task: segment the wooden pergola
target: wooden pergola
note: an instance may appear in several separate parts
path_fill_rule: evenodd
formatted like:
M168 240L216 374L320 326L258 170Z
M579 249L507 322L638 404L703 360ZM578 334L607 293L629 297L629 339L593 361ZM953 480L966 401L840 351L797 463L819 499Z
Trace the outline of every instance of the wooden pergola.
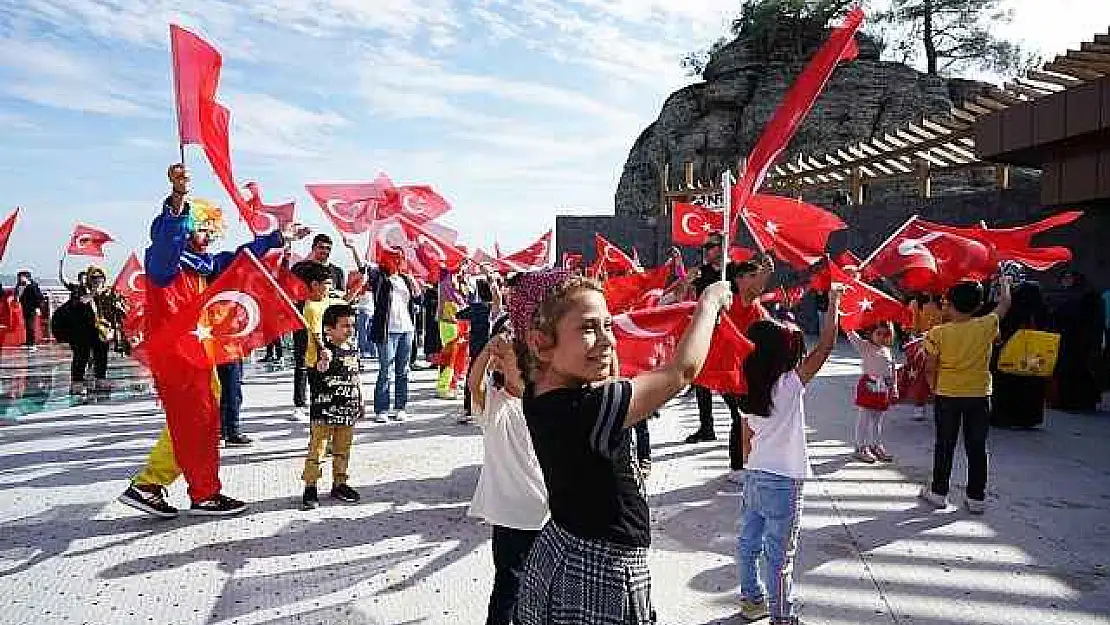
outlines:
M872 182L901 178L915 178L922 197L931 196L931 175L979 167L995 167L997 184L1001 188L1009 188L1009 165L984 162L977 151L975 136L979 120L998 111L1072 89L1110 75L1110 34L1101 34L1081 45L1079 50L1070 50L1002 87L988 86L953 108L947 115L924 117L876 137L826 153L816 155L804 154L776 166L769 172L767 186L782 193L800 193L806 190L824 188L849 189L852 203L863 204L866 186Z

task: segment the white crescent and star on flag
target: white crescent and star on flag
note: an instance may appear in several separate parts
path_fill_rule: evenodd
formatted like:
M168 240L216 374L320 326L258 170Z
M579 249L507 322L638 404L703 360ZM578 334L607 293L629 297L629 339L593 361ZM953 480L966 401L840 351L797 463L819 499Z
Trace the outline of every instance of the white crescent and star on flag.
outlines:
M245 311L247 318L243 328L224 337L227 338L243 338L258 328L262 319L260 307L257 301L251 296L240 291L222 291L211 298L201 307L200 319L196 328L192 333L200 341L209 340L215 338L211 326L205 323L209 308L214 304L220 302L228 302L239 306Z

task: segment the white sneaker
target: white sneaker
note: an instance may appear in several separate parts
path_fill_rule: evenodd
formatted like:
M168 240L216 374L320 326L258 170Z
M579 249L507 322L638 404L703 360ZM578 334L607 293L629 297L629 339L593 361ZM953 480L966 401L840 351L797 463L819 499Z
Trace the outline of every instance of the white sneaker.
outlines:
M470 425L473 421L473 417L464 413L459 413L456 418L457 425Z
M398 422L404 422L407 418L407 414L405 410L398 410L392 415L392 419Z
M291 417L292 421L303 423L310 422L309 414L307 409L303 407L295 407L292 413Z
M969 512L974 515L981 515L985 513L985 500L976 500L969 497L965 497L965 504Z
M377 413L374 418L374 423L387 423L388 421L387 417L385 413Z
M926 421L926 409L923 405L918 407L915 407L914 412L912 419L916 421Z
M939 509L947 507L947 497L934 493L931 489L931 485L924 485L919 493L919 498L933 506Z
M876 458L868 447L861 447L856 449L853 455L855 459L868 464L874 464L877 460Z

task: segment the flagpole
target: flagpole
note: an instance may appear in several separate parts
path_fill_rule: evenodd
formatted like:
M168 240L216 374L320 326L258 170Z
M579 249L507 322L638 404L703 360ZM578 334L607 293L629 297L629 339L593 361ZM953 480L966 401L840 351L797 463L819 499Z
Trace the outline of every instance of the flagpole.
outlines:
M896 238L902 234L905 230L919 218L919 215L914 214L900 227L877 247L873 251L867 258L862 261L858 269L861 270L873 261L880 251Z
M729 255L729 250L731 246L731 239L730 232L731 218L732 188L734 180L730 170L727 167L721 176L721 187L723 195L723 217L722 250L721 259L720 278L722 282L727 282L726 272Z

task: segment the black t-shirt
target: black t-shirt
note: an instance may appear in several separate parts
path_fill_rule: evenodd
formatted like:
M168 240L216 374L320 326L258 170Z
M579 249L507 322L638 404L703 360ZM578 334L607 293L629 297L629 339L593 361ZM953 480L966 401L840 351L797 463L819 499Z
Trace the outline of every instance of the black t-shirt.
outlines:
M593 387L555 390L533 398L530 388L523 401L523 409L548 492L552 520L572 534L585 539L599 539L627 547L646 548L650 543L650 515L639 472L632 468L631 429L623 427L630 403L632 387L629 381L616 381Z
M363 415L364 406L359 378L360 362L358 349L350 343L338 346L325 339L325 347L331 351L333 356L327 371L321 372L314 367L309 369L311 397L310 419L313 424L335 426L353 426Z
M712 264L703 264L700 269L699 276L694 280L693 284L696 294L700 297L704 290L714 283L721 281L721 275L719 267Z

